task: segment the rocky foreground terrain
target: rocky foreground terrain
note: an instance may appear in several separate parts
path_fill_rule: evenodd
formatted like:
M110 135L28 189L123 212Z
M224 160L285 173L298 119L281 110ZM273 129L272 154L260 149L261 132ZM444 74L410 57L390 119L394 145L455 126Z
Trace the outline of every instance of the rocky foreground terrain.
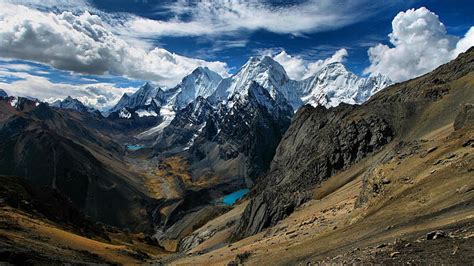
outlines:
M165 101L149 101L148 94L165 99L164 91L144 86L134 97L124 96L121 105L136 104L133 108L119 107L107 117L90 110L76 111L77 103L71 100L54 107L31 99L0 96L0 260L18 264L33 263L98 263L131 264L148 263L182 265L240 265L343 263L473 263L474 229L474 47L453 61L421 77L385 88L360 105L340 104L336 107L304 105L293 116L291 110L299 98L278 98L290 82L274 63L252 59L250 63L261 66L263 70L254 75L261 80L238 87L242 73L253 73L247 66L212 93L207 91L218 77L202 78L203 70L196 72L176 89L180 104L188 104L173 115L173 121L157 115L163 112ZM200 80L200 88L211 96L192 99L182 92L189 80ZM246 185L252 189L233 206L222 204L222 196ZM140 134L145 127L163 132L157 137ZM225 106L213 102L229 93Z

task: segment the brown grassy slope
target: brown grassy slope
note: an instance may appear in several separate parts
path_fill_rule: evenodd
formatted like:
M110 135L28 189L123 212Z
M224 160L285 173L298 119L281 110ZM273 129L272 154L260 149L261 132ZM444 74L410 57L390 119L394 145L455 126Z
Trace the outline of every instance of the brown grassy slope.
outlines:
M156 259L164 255L164 251L142 235L137 235L123 232L119 230L89 221L83 214L79 212L69 200L53 189L33 187L19 178L2 176L2 186L0 186L0 261L19 264L32 263L70 262L75 263L102 263L135 264L142 262L148 259Z
M387 150L395 150L398 155L385 163L372 165L388 151L382 151L373 158L369 158L338 174L315 189L316 197L304 205L276 226L256 235L202 255L195 255L173 262L178 265L207 264L224 265L233 260L240 254L252 253L246 262L250 265L286 264L314 262L405 262L412 259L419 263L428 262L441 262L466 263L472 261L474 210L474 155L472 146L462 146L474 139L474 129L470 128L455 132L450 124L422 137L428 141L421 143L412 143L401 148L387 147ZM371 192L369 201L361 208L355 208L357 200L363 188L362 184L366 173L371 173L372 182L380 185L377 192ZM446 240L424 240L425 234L438 228L453 234ZM336 182L332 182L340 179L349 181L341 186ZM394 252L401 252L393 257L389 256ZM449 249L449 256L442 252ZM435 151L428 153L433 147L437 147Z

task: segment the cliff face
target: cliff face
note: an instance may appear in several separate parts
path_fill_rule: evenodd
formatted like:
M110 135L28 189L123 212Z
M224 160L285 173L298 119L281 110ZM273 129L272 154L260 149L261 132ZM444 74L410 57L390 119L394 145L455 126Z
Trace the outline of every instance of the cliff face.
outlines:
M371 154L380 150L390 142L403 143L417 138L442 125L453 122L460 109L464 108L456 120L458 126L472 119L472 108L465 104L474 102L473 91L467 84L467 80L472 79L474 67L474 49L472 48L455 60L426 75L413 80L391 86L375 95L365 104L358 106L341 105L335 108L313 107L305 106L298 111L278 147L269 172L257 185L252 198L243 215L236 233L237 237L245 237L259 232L264 228L274 225L289 214L310 196L309 189L329 178L339 171L343 170Z
M239 229L242 236L247 236L257 233L266 227L274 225L289 214L310 196L306 190L320 183L337 172L344 169L382 147L391 141L394 135L394 131L383 117L373 114L362 117L351 117L351 113L358 107L347 105L341 105L336 108L327 109L323 107L312 108L308 106L301 109L296 116L280 144L273 160L270 172L257 187L257 196L252 199L244 214L241 225Z

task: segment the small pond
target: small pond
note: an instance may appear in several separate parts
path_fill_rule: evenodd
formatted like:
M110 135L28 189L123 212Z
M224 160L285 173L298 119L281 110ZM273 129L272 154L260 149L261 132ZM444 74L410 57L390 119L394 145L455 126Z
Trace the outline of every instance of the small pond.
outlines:
M126 148L131 151L136 151L141 149L144 147L141 145L133 145L129 144L125 146L127 147Z
M233 205L237 201L246 195L249 191L249 189L241 189L229 194L224 196L223 199L223 203L226 205Z

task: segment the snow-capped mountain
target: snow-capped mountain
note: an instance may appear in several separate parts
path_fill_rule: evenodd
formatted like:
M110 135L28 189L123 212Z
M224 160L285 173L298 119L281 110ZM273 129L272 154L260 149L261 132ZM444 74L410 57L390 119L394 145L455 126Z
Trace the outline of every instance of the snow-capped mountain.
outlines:
M175 109L181 109L199 97L203 97L206 98L212 95L223 78L220 75L206 67L198 67L190 74L183 79L180 84L177 85L174 90L176 90Z
M8 97L8 95L4 90L0 89L0 97L6 97L4 98Z
M82 102L76 99L69 96L62 100L58 100L50 104L50 106L57 108L75 110L79 112L97 112L97 110L93 108L85 106Z
M130 112L136 112L140 117L145 116L160 116L164 118L164 122L170 122L174 116L175 111L185 108L190 103L200 96L206 98L213 94L218 85L222 79L220 75L206 67L198 67L191 73L183 78L179 84L173 88L166 90L154 87L149 83L145 83L141 88L131 95L124 94L117 104L107 112L109 113L118 112L123 113L122 118L130 118L131 116L125 114L124 107Z
M239 95L244 98L251 83L256 82L268 91L273 99L280 103L284 99L291 105L294 111L305 104L310 104L314 106L323 105L327 107L336 106L342 102L350 104L359 104L364 102L373 94L392 83L388 78L380 75L366 78L358 76L347 70L343 64L339 62L332 63L322 67L311 77L304 80L291 80L282 66L270 57L266 56L261 58L255 57L251 58L236 74L229 78L223 79L210 99L215 104L224 101L228 101L231 97L235 98Z
M315 75L304 80L293 80L289 78L284 68L270 56L252 58L233 76L221 80L213 93L206 98L190 94L186 99L191 102L184 108L180 108L177 100L173 101L174 118L165 126L161 125L161 132L153 131L158 136L155 143L155 148L161 151L166 150L172 152L188 151L192 156L191 164L199 165L199 168L225 178L243 177L247 183L265 171L282 136L289 124L293 113L305 104L331 106L335 106L343 102L353 104L364 102L373 94L391 83L387 77L379 76L366 78L357 76L346 69L342 63L331 63L321 67ZM219 172L220 166L224 164L236 165L235 171ZM190 76L181 83L194 88L195 80ZM199 90L188 89L189 92L195 92ZM207 94L213 90L206 90ZM262 148L262 142L266 148Z
M162 105L165 101L164 92L161 88L157 88L147 82L143 85L134 93L130 95L124 94L117 104L109 110L109 114L110 113L122 110L125 108L132 110L136 109L140 107L156 106L158 107Z
M298 100L294 90L289 86L291 85L289 77L283 67L277 62L270 57L266 56L261 58L253 57L234 75L221 81L215 92L210 98L212 103L216 104L222 101L226 101L231 98L235 98L239 95L245 97L252 82L256 82L257 83L268 91L273 99L279 101L283 98L295 108L301 106L300 100Z
M360 104L364 102L372 95L392 83L389 78L381 75L366 78L360 77L348 71L342 63L338 62L334 62L325 66L318 71L314 76L299 82L300 94L301 99L304 104L309 104L315 106L322 105L326 107L334 107L341 103L356 104Z
M176 86L167 90L158 89L156 94L150 85L145 84L141 89L131 96L124 96L119 102L111 111L117 110L121 111L119 117L129 119L133 117L132 113L137 113L139 116L148 115L158 116L161 122L155 126L137 135L139 139L148 139L156 137L156 135L162 132L165 127L169 126L178 111L187 107L186 106L200 97L206 98L213 94L218 85L222 79L220 75L206 67L198 67L191 73L183 78L181 82ZM129 100L139 95L144 95L147 91L151 92L145 97L138 97L142 100L142 104L135 104L139 100ZM152 110L150 109L150 105L145 105L149 103L153 103L153 105L159 107ZM145 110L142 106L146 106ZM144 98L148 99L145 102Z
M268 115L278 117L281 112L277 107L282 106L286 113L286 106L290 105L293 113L305 104L331 106L336 106L342 102L352 104L361 103L365 101L373 94L391 83L387 77L379 76L366 78L357 76L346 69L342 63L331 63L321 67L315 75L304 80L291 80L282 66L271 57L265 56L263 57L253 57L234 75L224 79L218 74L204 67L199 67L182 79L178 85L171 89L163 90L146 83L136 92L131 95L125 94L115 107L110 110L114 117L121 119L131 119L145 117L156 117L157 124L137 135L141 139L154 140L158 143L170 136L170 129L163 133L165 128L172 127L174 131L178 132L177 127L181 125L186 126L191 133L182 134L179 139L191 139L203 125L184 116L191 114L187 111L181 111L191 104L195 108L213 106L212 116L219 116L221 120L230 115L241 112L233 106L245 106L249 100L249 89L253 87L253 98L259 107L266 109ZM206 104L197 103L197 99L202 102L206 98ZM166 135L159 137L162 133ZM171 121L179 120L175 123ZM169 139L165 142L170 143Z
M195 176L207 175L217 175L223 183L241 186L245 183L251 184L253 179L264 172L267 168L275 150L280 140L290 123L293 109L283 97L279 103L272 97L269 91L258 83L254 81L249 83L245 90L235 90L230 97L224 101L214 104L207 99L199 97L185 108L178 111L172 121L157 138L154 146L157 151L180 152L185 151L190 155L191 168L199 169ZM222 167L225 165L234 165L235 167Z

